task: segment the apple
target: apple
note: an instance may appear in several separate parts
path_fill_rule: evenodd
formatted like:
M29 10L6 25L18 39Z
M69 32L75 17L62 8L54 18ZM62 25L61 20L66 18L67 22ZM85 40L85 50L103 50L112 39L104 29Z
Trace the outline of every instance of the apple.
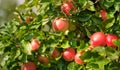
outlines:
M49 61L48 57L44 55L40 55L38 58L39 61L44 64L48 64L49 62Z
M31 42L31 47L32 51L38 50L40 46L38 39L34 38L36 39L33 39Z
M34 18L32 17L27 17L25 20L26 23L31 23L29 22L33 21ZM21 20L18 21L21 23L25 22L20 18L20 16L17 17Z
M28 17L28 19L27 17L25 21L28 23L31 23L29 22L33 21L33 17Z
M82 59L80 57L82 54L82 52L77 52L79 53L76 53L75 57L74 61L75 59L75 63L79 64L83 64L84 63Z
M107 12L104 10L100 10L100 14L102 19L105 20L107 19Z
M56 58L60 56L60 52L55 48L52 53L51 56L54 58Z
M55 31L59 31L63 32L67 30L69 26L69 24L67 20L63 18L59 18L58 20L57 18L53 21L52 26L52 27Z
M62 54L63 57L65 61L70 61L74 60L75 54L75 49L70 47L70 48L65 49Z
M93 34L90 38L90 42L91 46L95 47L98 46L105 46L106 44L106 35L102 32L97 32Z
M21 67L21 70L36 70L36 65L32 62L26 62L28 63L24 63Z
M65 3L63 3L63 5L61 7L61 11L67 15L70 15L70 12L73 8L73 4L69 1Z
M116 35L112 34L108 34L106 37L107 46L111 47L116 48L116 47L113 41L118 39L118 37Z

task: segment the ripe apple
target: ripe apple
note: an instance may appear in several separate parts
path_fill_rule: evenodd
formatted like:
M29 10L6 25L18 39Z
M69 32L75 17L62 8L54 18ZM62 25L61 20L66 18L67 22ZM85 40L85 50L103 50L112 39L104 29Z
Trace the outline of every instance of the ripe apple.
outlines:
M106 37L107 46L111 47L116 48L116 47L113 41L118 39L118 37L116 35L112 34L108 34Z
M90 38L90 42L91 46L95 47L98 46L105 46L106 44L106 35L102 32L97 32L93 34Z
M65 3L63 3L63 5L61 7L61 11L67 15L70 15L70 12L73 8L73 4L69 1Z
M60 56L60 52L55 48L52 53L51 56L54 58L56 58Z
M100 10L100 14L102 19L105 20L107 19L107 12L104 10Z
M76 52L75 58L76 59L74 59L77 64L83 64L84 63L82 59L80 57L82 54L82 52L78 52L77 54Z
M40 46L38 39L33 39L31 42L31 47L32 51L38 50Z
M52 24L53 29L56 31L62 31L63 32L67 30L69 26L69 24L67 20L63 18L58 18L60 19L55 19Z
M67 61L71 61L74 60L75 54L75 49L70 47L70 48L65 49L62 54L64 59Z
M44 55L40 55L38 58L39 61L44 64L48 64L49 62L49 61L48 57Z
M21 67L21 70L36 70L36 65L32 62L26 62L28 63L24 63Z
M27 17L25 20L26 23L31 23L29 22L33 21L34 18L32 17ZM21 20L18 21L21 23L25 22L20 18L20 16L17 17Z
M33 17L28 17L28 19L27 17L25 21L28 23L31 23L29 22L33 21Z

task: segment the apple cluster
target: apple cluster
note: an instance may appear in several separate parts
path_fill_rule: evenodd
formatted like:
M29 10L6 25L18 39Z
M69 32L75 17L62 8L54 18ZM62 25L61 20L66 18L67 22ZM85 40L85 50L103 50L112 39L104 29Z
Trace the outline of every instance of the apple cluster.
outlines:
M64 60L69 62L70 61L74 61L76 63L82 65L80 64L84 64L84 61L79 57L86 51L91 50L92 50L92 48L99 46L105 46L107 45L109 47L116 48L118 47L114 44L114 40L116 40L119 38L116 35L112 34L105 34L102 32L98 32L94 33L92 36L91 34L90 41L90 47L89 47L84 51L81 51L77 52L76 53L75 48L70 47L65 49L64 48L62 53L57 50L57 48L54 48L52 53L51 53L50 57L54 58L58 58L59 56L60 58L61 54ZM53 30L61 32L65 32L69 27L70 24L69 23L66 18L55 18L52 23L52 26ZM72 3L71 4L72 0L67 0L69 1L65 2L61 5L61 11L66 15L72 15L69 13L75 9ZM24 63L21 68L21 70L36 70L36 66L35 63L31 62L26 62L28 63ZM38 39L33 39L31 42L31 50L34 51L38 50L40 46L40 41L39 43ZM48 64L50 61L49 62L49 57L48 57L44 55L40 55L38 58L39 61L44 64ZM100 10L100 14L102 19L105 20L107 19L107 15L106 17L107 12L104 10ZM34 19L32 18L27 18L25 21L28 23L32 21ZM23 22L22 20L19 22Z
M114 40L118 40L120 38L114 34L105 34L102 32L97 32L93 34L90 38L90 45L93 47L102 46L106 46L107 45L109 47L116 48L118 47L114 44Z

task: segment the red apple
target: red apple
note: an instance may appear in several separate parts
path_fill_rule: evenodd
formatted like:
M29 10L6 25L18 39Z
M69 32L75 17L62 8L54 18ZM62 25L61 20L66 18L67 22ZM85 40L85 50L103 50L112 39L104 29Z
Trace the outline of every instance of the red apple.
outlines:
M26 62L28 63L24 63L21 67L21 70L36 70L36 65L32 62Z
M61 7L61 11L67 15L70 15L70 11L73 9L73 5L69 0L67 3L63 3L63 5Z
M102 32L97 32L93 34L90 38L90 42L91 46L95 47L98 46L105 46L106 44L106 35Z
M77 64L83 64L84 63L82 59L80 57L82 54L82 52L78 52L77 54L76 52L75 58L76 59L74 59Z
M107 19L107 12L104 10L100 10L100 14L102 19L105 20Z
M28 19L27 17L25 21L28 23L31 23L29 22L33 21L33 17L28 17Z
M118 39L118 37L116 35L112 34L108 34L106 37L107 46L111 47L116 48L116 47L113 41Z
M49 62L49 61L48 57L44 55L40 55L38 58L39 61L44 64L48 64Z
M67 30L69 26L69 24L67 20L65 19L61 18L59 19L55 19L52 24L53 29L56 31L62 31L63 32Z
M32 51L38 50L40 46L38 39L33 39L31 42L31 47Z
M60 56L60 52L56 49L54 49L51 56L54 58L56 58Z
M75 49L70 47L71 48L68 48L64 50L62 56L63 54L63 58L67 61L71 61L74 60L75 54Z

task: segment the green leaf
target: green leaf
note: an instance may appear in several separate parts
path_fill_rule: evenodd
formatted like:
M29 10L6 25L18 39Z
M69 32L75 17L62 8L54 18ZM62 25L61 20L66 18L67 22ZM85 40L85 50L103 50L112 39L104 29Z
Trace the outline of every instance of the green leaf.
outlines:
M87 48L86 45L85 41L84 40L80 40L80 46L77 46L77 51L84 50Z
M94 4L92 1L88 1L87 6L90 6L86 8L89 10L92 11L96 11Z
M57 65L59 69L60 70L64 70L65 65L66 66L64 62L60 60Z
M114 44L117 46L119 51L120 51L120 40L114 40Z
M107 47L106 50L106 54L108 59L113 60L114 60L119 58L119 54L120 53L116 52L116 50L111 47Z
M119 40L114 40L114 44L117 46L120 46L120 40L118 39Z
M3 67L6 65L6 61L8 61L9 57L8 55L0 55L0 66L4 66Z
M103 57L102 58L101 56L97 58L95 63L99 65L99 69L102 70L104 69L104 65L108 64L109 62L109 60L107 58Z
M27 55L31 55L32 54L31 51L31 46L29 42L23 40L21 43L22 43L21 50Z
M87 21L92 17L91 13L87 11L82 11L84 12L80 12L79 17L79 21L83 22Z
M114 0L105 0L104 5L107 9L111 7L114 3Z
M107 20L107 25L104 27L107 29L113 26L115 22L115 18L112 18Z
M70 42L66 40L66 41L62 43L61 47L63 48L67 48L70 47L69 43Z
M87 35L90 39L91 34L89 30L85 27L86 33L87 31Z
M79 0L80 7L83 8L87 5L87 0Z
M70 41L70 45L73 47L76 47L77 42L75 41L77 40L73 39Z
M88 51L84 53L79 57L82 59L86 62L87 62L91 61L92 55L94 55L92 52Z
M102 56L106 56L106 54L105 47L103 47L99 46L101 47L96 47L91 51L96 52L100 53L98 54Z
M92 63L88 63L86 66L87 69L90 70L95 70L99 69L99 68L98 64Z
M72 62L68 64L67 69L70 70L75 70L75 64L76 63Z

